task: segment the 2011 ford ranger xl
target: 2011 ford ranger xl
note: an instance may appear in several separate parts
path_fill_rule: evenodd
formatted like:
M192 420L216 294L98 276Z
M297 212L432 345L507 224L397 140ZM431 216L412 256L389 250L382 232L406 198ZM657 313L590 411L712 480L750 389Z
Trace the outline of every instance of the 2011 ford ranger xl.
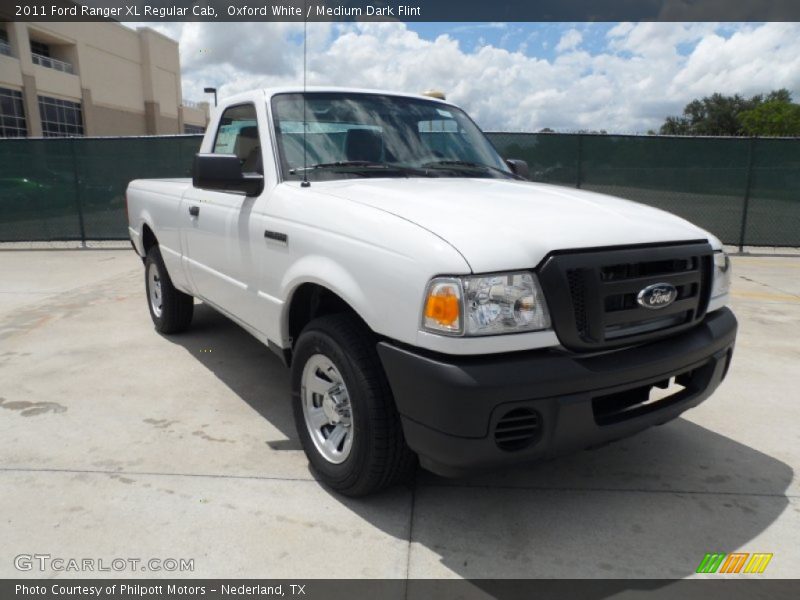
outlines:
M216 110L194 163L192 180L135 180L126 192L130 234L135 251L144 259L148 307L158 332L173 335L190 326L195 298L217 309L273 349L291 369L292 407L301 443L320 480L347 495L366 495L399 480L417 465L444 475L551 456L598 445L668 421L707 398L727 375L738 325L727 305L731 270L718 238L666 212L614 197L527 181L524 161L502 159L469 117L455 105L430 97L332 88L260 90L231 97Z

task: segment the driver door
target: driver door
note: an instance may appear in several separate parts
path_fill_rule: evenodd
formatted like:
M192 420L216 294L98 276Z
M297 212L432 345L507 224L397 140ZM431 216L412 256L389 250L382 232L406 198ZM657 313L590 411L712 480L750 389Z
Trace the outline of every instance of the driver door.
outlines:
M249 275L252 271L253 265L250 248L250 214L257 197L249 197L242 193L191 188L183 197L181 209L187 250L187 267L197 295L236 317L246 313L252 294L248 294ZM261 145L254 103L245 103L226 108L221 118L213 149L214 154L236 154L243 166L243 171L264 173L261 162Z

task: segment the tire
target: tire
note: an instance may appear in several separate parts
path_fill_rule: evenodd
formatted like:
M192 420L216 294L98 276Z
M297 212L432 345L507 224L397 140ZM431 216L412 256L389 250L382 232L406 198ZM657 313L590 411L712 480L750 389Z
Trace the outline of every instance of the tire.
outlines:
M371 494L408 478L416 467L416 456L406 445L398 412L387 380L375 348L375 338L362 322L351 314L334 314L315 319L306 326L299 337L293 354L291 379L293 409L296 427L304 450L319 480L343 495L355 497ZM328 424L318 425L327 418Z
M154 245L150 249L145 260L145 277L147 302L151 317L157 331L164 334L178 333L187 329L192 321L194 302L193 297L178 290L173 285L162 259L158 245Z

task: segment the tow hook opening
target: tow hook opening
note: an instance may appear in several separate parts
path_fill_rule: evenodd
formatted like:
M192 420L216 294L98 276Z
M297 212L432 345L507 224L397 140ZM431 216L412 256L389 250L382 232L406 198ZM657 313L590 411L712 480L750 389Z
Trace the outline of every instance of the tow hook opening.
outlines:
M711 365L706 365L665 379L634 388L596 397L592 401L592 405L595 421L598 425L608 425L621 422L665 407L678 402L702 387L699 382L711 375Z

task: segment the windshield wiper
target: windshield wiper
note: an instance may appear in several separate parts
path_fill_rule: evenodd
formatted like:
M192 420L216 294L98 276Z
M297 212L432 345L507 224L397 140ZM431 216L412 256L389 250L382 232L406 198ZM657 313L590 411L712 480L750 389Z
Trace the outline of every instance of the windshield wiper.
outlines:
M354 160L352 161L340 161L325 163L319 163L302 168L294 168L289 170L289 174L296 174L305 171L320 169L333 169L340 168L360 170L362 169L371 170L376 170L393 171L421 176L431 176L425 169L423 169L389 163L373 161L362 161Z
M499 173L505 176L517 179L523 179L522 177L510 172L494 166L462 160L441 160L423 164L422 168L437 168L460 167L471 169L479 169L488 170Z
M305 171L319 169L343 167L358 167L381 168L386 168L386 163L375 162L371 161L335 161L337 162L319 163L302 168L294 168L290 169L289 173L294 174Z

